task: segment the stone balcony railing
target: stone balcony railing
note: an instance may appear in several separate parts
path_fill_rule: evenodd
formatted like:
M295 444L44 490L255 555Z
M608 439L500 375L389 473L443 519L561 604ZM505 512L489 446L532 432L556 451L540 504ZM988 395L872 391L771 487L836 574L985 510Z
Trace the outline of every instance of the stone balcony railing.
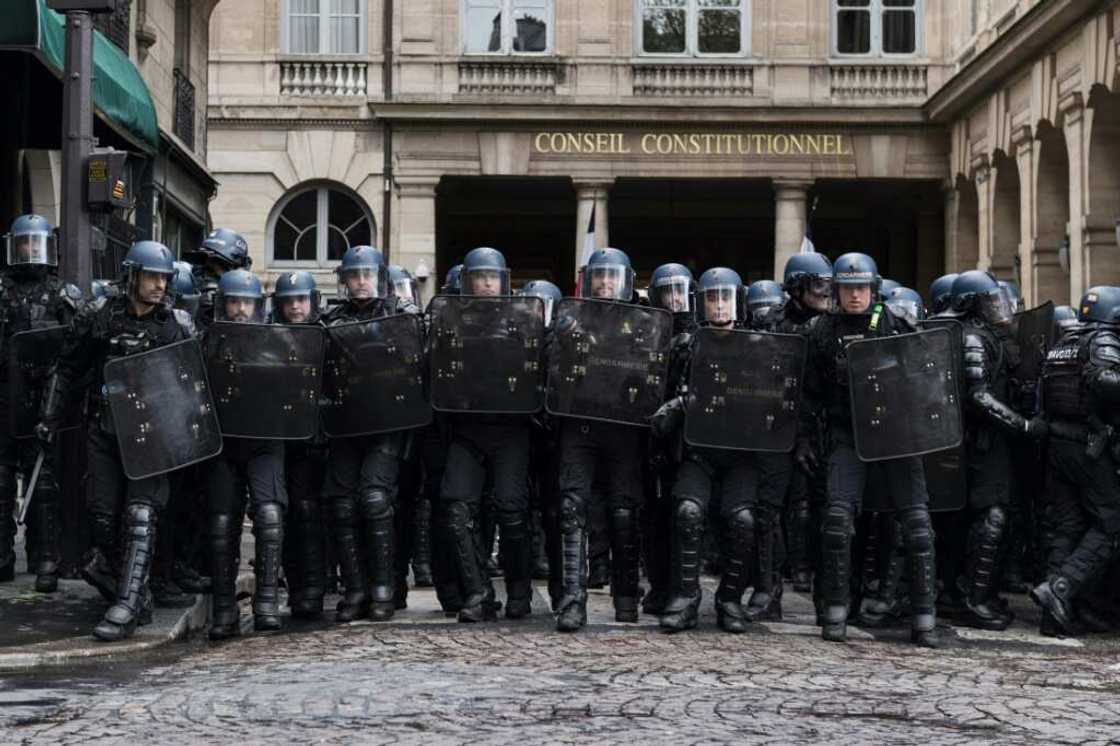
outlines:
M739 64L675 64L643 63L632 65L633 95L655 97L707 97L752 96L754 88L753 67Z
M363 62L310 60L306 61L289 60L280 62L280 94L286 96L317 97L363 97L367 95L367 64Z
M555 95L557 83L561 81L562 72L558 63L552 62L537 62L504 60L473 60L460 62L458 68L459 76L458 93L464 94L515 95Z
M830 66L830 90L832 98L847 101L859 100L877 103L910 101L921 102L928 97L928 68L924 66L897 64L848 64Z

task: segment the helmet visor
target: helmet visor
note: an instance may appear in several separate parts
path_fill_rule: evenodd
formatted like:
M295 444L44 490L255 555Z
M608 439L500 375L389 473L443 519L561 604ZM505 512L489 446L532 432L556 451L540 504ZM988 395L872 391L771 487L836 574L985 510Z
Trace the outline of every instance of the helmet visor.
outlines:
M650 290L650 300L653 306L669 311L675 314L686 314L692 311L691 283L689 278L681 276L671 276L659 279Z
M733 323L740 318L740 289L733 285L720 285L703 289L698 306L701 320L710 324L723 325Z
M383 266L376 267L359 267L339 271L339 296L347 299L362 301L387 298L390 294L390 285L387 268Z
M976 300L976 307L980 316L990 324L999 326L1011 324L1014 316L1014 303L1006 289L999 287L977 295Z
M316 319L319 306L319 290L311 290L300 292L293 292L280 295L275 294L272 300L273 314L274 319L283 323L307 323Z
M264 318L264 299L260 297L253 297L241 295L235 295L219 294L216 304L215 313L215 319L222 321L244 323L261 323Z
M493 267L482 267L463 270L461 285L461 295L487 297L508 296L510 292L510 277L508 269Z
M916 323L923 318L923 314L921 304L914 300L892 299L887 302L887 306L897 315L901 316L912 322Z
M593 265L585 268L582 290L583 297L606 300L629 301L633 295L633 272L629 267L622 265Z
M31 232L5 236L7 260L9 266L25 265L48 266L54 267L58 266L57 243L55 234L44 232Z
M418 285L413 278L404 277L393 282L394 293L398 298L407 299L414 303L417 307L421 307L421 299Z

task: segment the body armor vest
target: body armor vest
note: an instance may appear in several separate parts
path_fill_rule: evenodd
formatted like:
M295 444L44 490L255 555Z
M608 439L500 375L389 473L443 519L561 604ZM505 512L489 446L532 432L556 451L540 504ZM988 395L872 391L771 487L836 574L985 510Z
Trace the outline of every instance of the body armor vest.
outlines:
M1092 408L1089 395L1083 381L1083 370L1087 360L1089 343L1094 335L1091 329L1074 327L1061 338L1049 352L1043 367L1043 409L1047 417L1066 419L1078 419L1090 416Z

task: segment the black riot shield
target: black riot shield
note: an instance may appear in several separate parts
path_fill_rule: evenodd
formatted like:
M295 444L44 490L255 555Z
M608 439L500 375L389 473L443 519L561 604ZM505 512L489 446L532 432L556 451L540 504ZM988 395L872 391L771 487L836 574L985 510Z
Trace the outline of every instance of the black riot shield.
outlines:
M1042 366L1054 341L1054 305L1051 300L1037 307L1017 313L1012 324L1012 336L1018 348L1017 358L1012 358L1011 378L1018 382L1020 386L1028 388L1036 387L1041 378ZM1030 409L1037 410L1036 401L1029 401ZM1025 414L1035 414L1034 410ZM1031 395L1030 400L1037 399Z
M589 299L564 298L554 312L556 344L549 357L546 409L556 415L648 427L648 419L662 403L667 383L668 354L672 339L672 316L666 311L637 305Z
M967 503L968 484L964 444L954 448L925 455L923 458L930 511L960 511ZM959 376L962 357L963 328L959 321L949 318L930 318L919 323L923 329L946 328L953 334L954 352L954 360L958 362L954 372Z
M123 471L129 479L136 480L173 471L215 456L222 451L222 437L199 343L196 339L188 339L150 351L108 361L104 367L105 390L115 427Z
M376 434L424 427L432 421L432 410L425 391L421 321L417 315L400 314L388 317L327 327L328 351L324 374L323 401L321 408L323 429L329 437L338 438Z
M430 376L432 408L444 412L507 414L531 414L541 410L543 394L543 372L541 360L544 331L543 301L536 297L489 298L446 295L434 297L429 305L430 327Z
M799 335L777 334L704 328L697 332L694 338L684 432L684 440L691 446L752 451L790 452L796 443L802 379L807 351L807 340Z
M958 365L952 332L947 329L932 329L922 332L861 340L851 343L847 348L854 433L858 456L866 462L926 454L954 447L963 440L959 387Z
M69 331L69 327L53 326L16 333L10 338L8 352L8 385L9 425L12 436L16 438L34 438L34 428L39 420L43 389L52 366L58 358ZM75 382L67 396L63 409L59 431L79 427L82 422L82 404L87 387Z
M207 371L223 435L233 437L256 439L299 440L314 438L318 430L318 413L325 343L322 327L315 325L250 324L218 321L211 324L206 334L204 348Z

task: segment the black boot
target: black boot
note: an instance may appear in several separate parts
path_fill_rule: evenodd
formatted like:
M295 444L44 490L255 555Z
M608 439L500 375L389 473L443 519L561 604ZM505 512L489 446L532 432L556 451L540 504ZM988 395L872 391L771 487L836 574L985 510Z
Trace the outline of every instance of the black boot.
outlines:
M395 541L394 508L391 497L385 490L373 489L361 494L359 506L365 530L368 562L367 567L367 577L370 587L370 619L377 621L387 621L395 615Z
M619 622L634 623L638 622L639 583L639 528L637 511L632 508L617 508L611 512L610 521L612 570L611 591L615 612L615 620Z
M29 567L36 576L35 591L43 593L55 592L58 588L60 555L59 538L58 491L53 474L47 475L45 465L40 476L40 482L29 511L29 522L28 529L34 533L34 540L27 543L34 546L34 557L29 557Z
M676 632L694 628L698 620L698 611L702 596L699 579L704 530L704 511L699 503L690 499L681 499L676 505L672 531L671 552L671 594L659 617L660 627Z
M146 590L146 585L155 544L156 522L154 510L150 505L131 504L126 507L126 530L125 559L116 603L108 609L103 619L93 630L93 637L103 641L118 641L131 637L138 625L150 620L150 608Z
M16 473L10 466L0 465L0 582L9 582L15 579L15 559L14 544L17 528L15 520L16 500Z
M289 585L289 605L294 619L317 619L322 615L326 590L324 543L321 512L318 500L308 497L292 502L292 514L288 523L293 529L285 539L284 554L293 556L292 569Z
M745 612L746 619L751 622L764 621L780 621L782 617L781 601L783 589L782 581L774 562L776 541L778 528L773 516L768 510L760 509L758 528L756 532L756 548L755 553L758 562L755 587Z
M752 511L747 508L741 508L725 518L724 528L725 562L720 585L716 593L715 604L718 625L727 632L744 633L750 620L742 604L742 598L747 586L747 568L754 551L756 522ZM760 570L768 574L770 570Z
M788 559L792 572L794 590L799 593L807 593L812 591L809 547L811 514L810 504L807 498L795 500L790 507L788 516L787 537Z
M334 520L334 531L339 569L344 590L337 608L336 621L344 623L367 617L370 612L370 601L364 565L358 543L357 530L358 517L355 502L350 495L336 496L332 499L332 513Z
M851 565L851 541L852 519L850 507L829 503L822 522L821 553L821 570L819 580L821 611L819 615L822 629L822 639L835 642L846 642L846 624L849 610Z
M433 583L431 561L431 529L432 507L431 502L427 497L418 496L415 506L413 520L413 545L412 568L416 588L431 587Z
M529 532L529 524L519 515L502 517L499 538L501 550L500 555L507 594L505 614L508 619L519 619L528 616L531 612L532 587L530 574L531 570L532 544Z
M883 555L880 559L879 565L877 589L874 594L865 596L861 604L859 619L860 625L868 627L881 627L888 626L894 622L902 611L898 596L898 587L902 577L904 567L905 549L901 530L893 515L886 514L889 528L880 544Z
M969 536L970 549L966 567L968 583L968 592L965 598L966 611L961 617L960 622L965 625L986 630L1005 630L1013 622L1013 614L1001 608L997 594L997 573L1001 547L1006 529L1007 517L1002 507L992 505L974 520Z
M924 505L899 512L898 521L902 529L907 552L910 588L911 622L911 641L922 647L935 648L941 646L936 627L936 564L934 536L929 513Z
M470 506L462 500L452 500L445 505L446 534L452 542L463 601L458 613L458 621L464 623L492 621L496 618L493 591L486 565L483 549L477 544L480 534L476 529Z
M117 525L116 516L102 513L91 513L90 518L90 531L91 547L85 558L81 573L84 580L93 587L111 604L117 600L117 589L119 582L117 571Z
M253 517L253 527L255 539L255 567L256 585L253 602L254 628L258 631L275 631L281 629L281 620L278 591L280 567L283 544L283 509L279 503L268 502L257 505Z
M240 634L240 611L237 601L237 575L240 556L241 514L214 513L209 516L208 530L211 556L211 600L212 616L209 634L211 640L221 640Z
M586 625L587 578L586 569L587 538L583 528L575 524L563 526L561 536L562 563L561 582L562 593L557 603L557 630L567 632L574 632Z
M1063 576L1058 575L1038 585L1029 593L1033 601L1043 608L1044 612L1049 613L1060 629L1070 636L1076 636L1084 633L1084 629L1077 622L1073 601L1076 594L1076 590L1071 580Z

